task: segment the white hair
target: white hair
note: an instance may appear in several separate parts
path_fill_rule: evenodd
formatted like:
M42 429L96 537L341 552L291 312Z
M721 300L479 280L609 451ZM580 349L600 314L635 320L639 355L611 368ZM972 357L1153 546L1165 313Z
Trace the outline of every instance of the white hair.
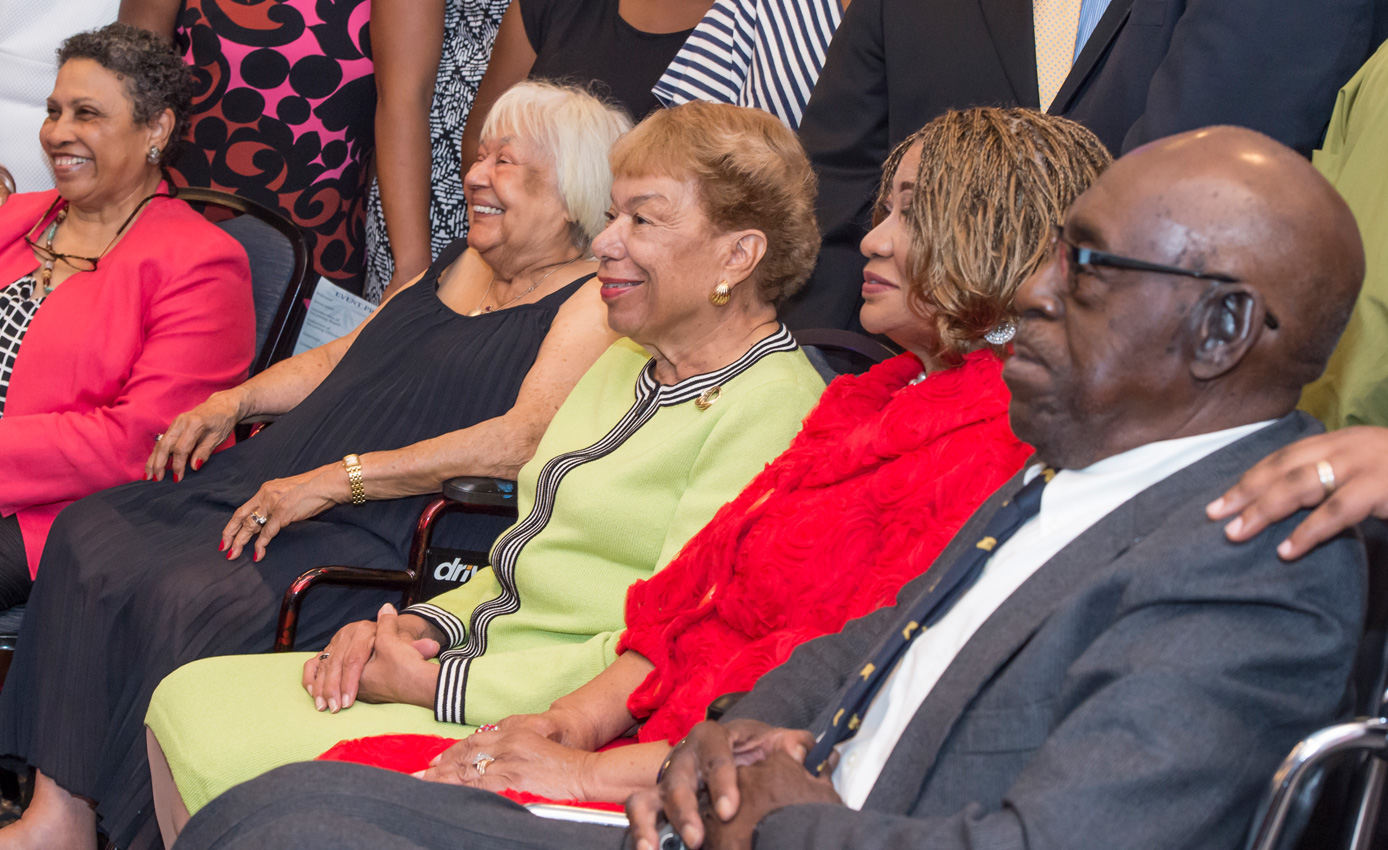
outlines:
M576 246L587 253L593 238L605 227L605 213L609 206L612 178L608 154L615 140L632 127L632 122L621 109L607 104L581 88L528 79L516 84L500 96L491 108L480 133L483 140L511 137L528 139L550 156L555 166L559 191L571 224L571 234Z

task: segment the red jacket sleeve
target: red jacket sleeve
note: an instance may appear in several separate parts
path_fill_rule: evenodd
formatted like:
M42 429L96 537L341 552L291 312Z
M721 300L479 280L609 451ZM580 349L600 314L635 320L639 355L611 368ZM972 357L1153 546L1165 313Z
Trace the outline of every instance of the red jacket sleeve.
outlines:
M205 400L208 395L244 379L254 352L254 317L246 254L228 236L203 233L195 243L169 239L183 255L198 255L197 259L166 262L154 256L137 264L142 284L151 290L141 316L127 319L139 322L130 367L119 387L103 388L83 385L82 374L55 374L42 379L71 384L67 402L36 412L26 412L21 390L37 386L32 376L24 386L12 379L13 406L0 421L0 468L4 468L4 487L0 489L0 510L7 514L26 507L73 500L105 488L140 478L155 435L180 413ZM42 309L22 344L14 378L18 379L25 356L41 357L50 345L102 345L100 341L36 332ZM71 301L46 307L82 310ZM182 230L165 229L168 236L183 235ZM110 316L107 321L117 325L124 317ZM50 316L49 327L62 316Z

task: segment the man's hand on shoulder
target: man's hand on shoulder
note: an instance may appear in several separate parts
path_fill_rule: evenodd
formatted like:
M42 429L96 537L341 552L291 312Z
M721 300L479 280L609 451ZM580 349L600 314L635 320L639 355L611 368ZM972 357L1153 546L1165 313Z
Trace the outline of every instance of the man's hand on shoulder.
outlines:
M662 811L691 850L703 847L707 836L711 847L748 847L755 825L772 810L795 803L839 801L827 777L816 778L803 768L803 761L814 741L809 731L778 728L754 720L740 719L724 724L705 722L697 725L667 758L656 787L633 795L627 800L627 813L631 823L632 846L640 850L656 850L659 815Z
M1225 527L1228 539L1241 543L1303 508L1316 508L1278 547L1279 556L1288 560L1298 558L1319 544L1372 515L1388 521L1388 428L1357 426L1303 439L1268 456L1248 471L1235 486L1206 508L1208 516L1215 521L1234 517Z

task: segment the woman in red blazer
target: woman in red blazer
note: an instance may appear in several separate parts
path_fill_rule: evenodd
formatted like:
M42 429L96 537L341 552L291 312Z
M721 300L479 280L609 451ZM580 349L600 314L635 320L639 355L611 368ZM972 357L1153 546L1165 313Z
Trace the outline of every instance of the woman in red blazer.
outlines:
M60 51L61 68L39 139L53 166L58 190L12 196L0 208L0 609L24 601L52 522L62 507L92 492L139 478L157 435L176 415L244 378L254 352L254 318L247 258L238 243L168 194L159 169L187 118L191 82L185 67L164 39L120 24L70 38Z

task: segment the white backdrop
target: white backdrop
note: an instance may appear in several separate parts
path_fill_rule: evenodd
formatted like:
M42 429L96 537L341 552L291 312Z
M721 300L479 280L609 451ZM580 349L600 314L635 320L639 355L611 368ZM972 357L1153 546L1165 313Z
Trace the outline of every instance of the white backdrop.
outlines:
M104 25L116 19L120 0L0 0L0 160L14 175L19 191L26 192L52 188L53 182L48 163L39 146L38 132L45 115L45 104L56 74L55 51L62 40L75 33Z

